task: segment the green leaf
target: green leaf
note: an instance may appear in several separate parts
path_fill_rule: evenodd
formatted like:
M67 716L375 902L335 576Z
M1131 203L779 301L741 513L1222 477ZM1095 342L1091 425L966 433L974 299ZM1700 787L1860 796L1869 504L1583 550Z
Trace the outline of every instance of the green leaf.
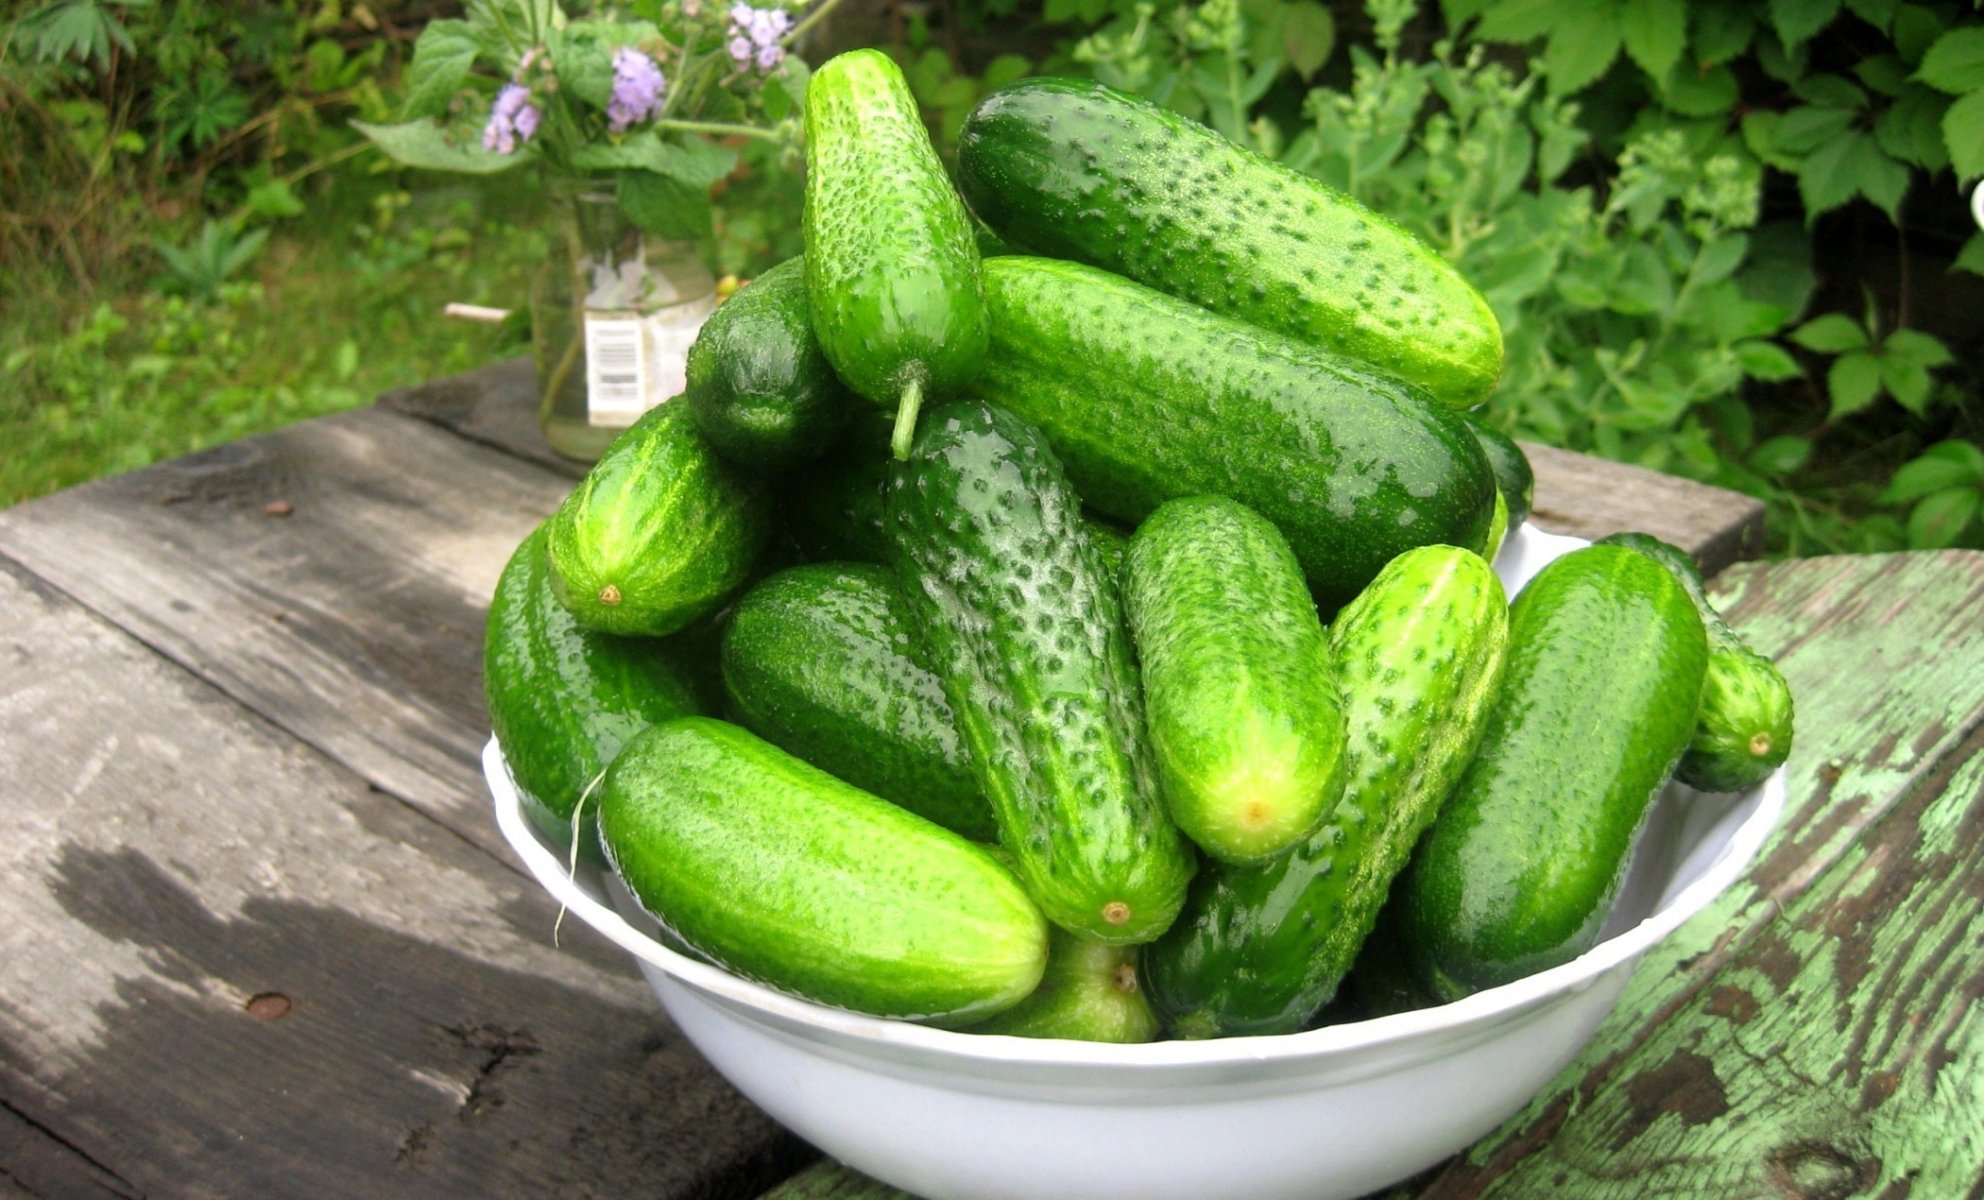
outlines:
M1962 444L1945 442L1900 467L1876 500L1883 504L1904 504L1943 489L1954 487L1970 487L1984 481L1984 461L1967 462L1949 455L1940 455L1935 452L1943 447ZM1965 447L1975 453L1975 447Z
M1895 10L1891 34L1896 51L1906 63L1919 64L1928 49L1947 27L1947 21L1942 12L1926 5L1912 4L1901 4Z
M1948 153L1943 140L1941 121L1951 102L1944 94L1919 84L1909 84L1877 117L1874 130L1877 141L1890 156L1934 171L1948 165Z
M1751 339L1736 343L1733 349L1743 373L1748 377L1771 382L1780 382L1800 377L1803 372L1797 361L1784 349L1772 342L1759 339Z
M1896 0L1846 0L1848 9L1865 21L1884 33L1888 32L1893 21L1896 7Z
M1915 506L1907 521L1907 534L1911 549L1943 549L1955 544L1978 513L1981 493L1972 488L1949 488L1928 495Z
M1923 56L1914 78L1948 93L1965 93L1984 88L1984 25L1970 25L1949 30L1931 44Z
M1829 370L1827 381L1831 404L1829 420L1837 420L1865 409L1877 398L1881 385L1881 363L1874 355L1861 352L1853 352L1836 359Z
M1977 91L1964 96L1954 102L1944 115L1942 125L1945 143L1949 153L1951 164L1960 180L1967 180L1984 174L1984 91Z
M621 173L617 195L620 208L630 221L645 231L670 240L694 240L708 235L712 228L712 206L707 187L698 188L666 175L644 170L629 170Z
M1480 40L1504 42L1526 42L1544 35L1560 25L1565 15L1565 5L1559 0L1499 0L1484 9L1482 19L1472 35Z
M1734 60L1749 47L1755 32L1755 17L1750 4L1720 3L1694 5L1694 59L1703 66L1720 65Z
M1800 80L1793 89L1794 93L1809 103L1859 111L1867 106L1868 97L1864 89L1842 76L1822 72Z
M1836 140L1853 126L1857 115L1853 110L1832 106L1806 105L1786 111L1775 123L1770 140L1772 149L1791 154L1808 154Z
M1984 276L1984 230L1971 235L1951 265L1951 270L1963 270Z
M408 72L408 91L402 114L408 120L443 114L453 96L466 82L481 47L465 20L439 19L429 22L418 37Z
M1718 66L1705 70L1695 69L1684 61L1677 65L1661 83L1661 102L1665 108L1682 116L1695 117L1713 116L1728 112L1735 107L1740 95L1736 77L1728 67Z
M1719 236L1704 245L1699 253L1695 269L1695 279L1698 286L1717 282L1730 276L1741 264L1748 252L1749 238L1743 233L1728 233Z
M259 216L272 219L300 216L306 211L304 203L295 194L289 183L281 179L270 179L252 186L247 198L247 205L250 211Z
M1328 7L1314 0L1303 0L1287 6L1282 31L1283 53L1289 65L1307 82L1328 59L1335 45L1336 33L1334 17Z
M1818 353L1835 354L1866 347L1870 340L1864 329L1851 318L1842 313L1835 312L1822 315L1804 324L1790 334L1790 340L1804 348Z
M1687 7L1684 0L1625 0L1619 18L1625 50L1655 80L1662 80L1679 61L1687 39Z
M1884 96L1893 97L1900 95L1907 82L1908 72L1905 64L1894 54L1881 54L1868 57L1855 64L1853 70L1856 77L1868 88Z
M1748 457L1747 462L1752 469L1766 476L1781 477L1797 470L1808 460L1812 447L1808 440L1793 435L1781 435L1769 439L1757 446Z
M527 144L513 154L503 155L483 149L479 143L462 141L452 137L429 117L414 121L388 125L372 124L354 120L351 124L396 162L408 167L475 174L494 174L510 170L535 158L534 149Z
M1930 392L1931 381L1928 369L1918 363L1885 355L1880 356L1882 386L1908 411L1918 416L1923 415Z
M1903 328L1895 330L1885 340L1882 347L1883 354L1891 358L1916 364L1926 369L1948 365L1954 362L1954 357L1942 341L1933 335L1916 330Z
M1872 135L1854 129L1816 148L1805 160L1799 171L1799 187L1808 221L1851 200L1855 194L1862 194L1885 210L1893 218L1909 177L1908 168L1885 155Z
M1598 79L1615 60L1621 47L1622 35L1616 11L1602 8L1576 20L1559 24L1551 34L1543 58L1543 66L1552 94L1567 95L1580 91Z
M1768 7L1772 22L1787 48L1795 47L1804 42L1835 19L1841 7L1841 0L1770 0Z
M688 188L704 191L735 169L737 151L692 135L685 143L666 141L654 130L642 130L617 143L595 144L581 147L572 154L572 165L584 171L633 170L656 173L678 181Z
M1635 241L1626 248L1621 272L1614 281L1608 306L1614 311L1630 315L1666 315L1672 312L1675 295L1675 277L1654 247L1643 241Z

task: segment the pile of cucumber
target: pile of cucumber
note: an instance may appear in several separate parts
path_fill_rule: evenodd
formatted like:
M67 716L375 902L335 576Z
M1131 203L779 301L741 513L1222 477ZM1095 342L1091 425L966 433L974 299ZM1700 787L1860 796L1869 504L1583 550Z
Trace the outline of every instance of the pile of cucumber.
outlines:
M1378 214L1161 108L1090 82L1037 78L994 92L966 121L953 185L891 60L860 50L824 63L808 87L805 256L766 272L713 315L690 354L687 391L629 428L506 567L489 613L484 676L494 731L536 824L616 872L677 946L772 987L864 1012L983 1032L1116 1041L1274 1033L1459 997L1571 959L1597 939L1651 800L1673 775L1708 791L1753 787L1789 753L1792 710L1783 679L1713 612L1687 555L1646 535L1622 535L1557 559L1510 602L1488 561L1530 509L1530 469L1515 444L1472 417L1501 370L1501 332L1479 294L1435 253Z

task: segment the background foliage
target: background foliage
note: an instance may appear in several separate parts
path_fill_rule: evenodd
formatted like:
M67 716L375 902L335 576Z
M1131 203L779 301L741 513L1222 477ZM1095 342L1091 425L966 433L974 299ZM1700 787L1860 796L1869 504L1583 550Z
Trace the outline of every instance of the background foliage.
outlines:
M1773 550L1800 553L1984 543L1984 237L1969 218L1963 190L1984 174L1984 20L1974 5L1868 0L1451 0L1423 9L1407 0L1186 0L849 0L807 49L814 60L853 43L891 45L944 148L987 90L1029 72L1083 73L1148 95L1369 202L1426 236L1483 288L1508 332L1509 368L1490 414L1516 434L1740 488L1768 501ZM349 126L398 118L408 94L404 66L422 27L462 12L443 0L256 0L224 7L127 0L51 0L17 12L0 62L0 385L0 423L11 446L0 503L332 408L364 403L379 390L517 352L516 331L442 323L445 300L514 306L543 242L530 192L391 168ZM720 272L746 276L795 251L800 179L774 148L742 147L705 248Z

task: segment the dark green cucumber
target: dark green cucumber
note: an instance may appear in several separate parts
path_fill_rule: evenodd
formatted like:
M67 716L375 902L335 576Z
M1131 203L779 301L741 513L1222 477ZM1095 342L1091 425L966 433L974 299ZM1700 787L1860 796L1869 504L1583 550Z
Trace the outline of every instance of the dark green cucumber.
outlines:
M1146 950L1145 969L1153 1004L1181 1037L1284 1033L1300 1029L1331 998L1353 963L1411 850L1467 767L1499 692L1508 636L1507 603L1500 582L1478 554L1452 546L1417 548L1396 560L1336 618L1329 637L1348 728L1348 776L1342 798L1318 830L1288 854L1261 866L1217 866L1201 875L1174 930Z
M722 655L724 685L735 719L765 739L846 781L975 840L991 841L998 835L988 805L980 792L939 679L917 661L905 599L887 567L839 562L792 567L758 583L736 604L724 633Z
M714 610L727 594L744 582L765 539L768 519L763 497L737 470L718 458L698 432L685 405L670 402L653 409L616 438L551 518L548 549L558 598L584 626L615 634L665 636Z
M1054 927L1050 932L1048 960L1042 982L1032 995L1012 1008L970 1028L975 1033L1130 1044L1153 1041L1160 1029L1139 984L1137 968L1138 946L1105 946Z
M1026 422L984 404L955 403L929 413L909 459L890 472L888 511L896 557L919 636L955 712L979 782L1027 889L1055 924L1111 945L1148 941L1168 926L1177 913L1194 866L1189 848L1162 809L1144 735L1142 705L1118 594L1079 518L1079 501L1045 442Z
M1604 543L1621 545L1648 555L1674 573L1696 605L1709 635L1709 658L1700 714L1690 744L1675 772L1680 781L1705 792L1735 792L1755 786L1785 762L1791 750L1794 731L1794 706L1789 686L1774 664L1743 641L1709 602L1699 568L1685 551L1645 533L1620 533L1599 540Z
M989 94L966 119L958 143L959 184L973 211L997 232L1030 253L1090 263L1204 307L1361 360L1417 384L1450 407L1466 409L1484 402L1497 384L1504 354L1500 326L1481 294L1425 242L1349 196L1238 145L1206 127L1159 106L1090 81L1034 77Z
M1694 728L1707 659L1706 631L1687 593L1665 568L1624 547L1590 545L1553 561L1531 580L1512 604L1507 677L1474 761L1399 883L1399 921L1407 959L1421 984L1447 1001L1566 962L1596 943L1651 801L1667 781Z
M807 175L804 199L805 273L813 324L828 360L851 389L897 413L893 443L898 459L905 454L923 398L952 393L970 380L984 354L988 337L973 224L938 158L901 70L882 52L865 48L836 55L817 69L808 83L805 108Z
M820 456L831 446L857 402L829 365L812 330L802 259L793 258L770 269L732 296L706 321L687 355L685 400L702 434L723 456L748 469L766 472L784 471Z
M1485 453L1508 509L1507 528L1517 528L1527 520L1533 506L1534 484L1533 469L1526 455L1513 439L1473 412L1464 416Z
M1258 861L1283 851L1308 834L1342 793L1345 773L1343 712L1324 631L1294 555L1273 525L1237 502L1215 495L1168 500L1133 533L1122 575L1124 606L1141 668L1148 730L1168 811L1183 832L1212 857L1227 862Z
M1480 444L1457 414L1441 408L1415 388L1324 351L1213 313L1093 268L1037 258L994 258L985 262L986 297L994 338L976 389L982 397L1039 426L1085 500L1105 515L1135 524L1165 499L1202 493L1230 496L1271 520L1287 538L1326 612L1349 600L1396 555L1421 544L1482 547L1492 516L1495 482Z
M1482 552L1482 557L1492 564L1506 540L1510 527L1510 512L1503 493L1498 486L1496 493L1493 514Z
M533 823L563 844L571 842L574 809L589 788L631 736L662 720L701 711L692 672L678 658L671 640L628 639L584 629L554 597L546 548L546 526L540 525L515 550L498 580L485 624L484 693L492 728ZM595 810L590 804L582 817L581 848L596 855Z
M1042 977L1047 949L1046 924L1013 875L982 847L811 766L733 724L688 716L653 727L628 743L609 769L602 790L599 827L609 860L642 905L687 945L740 975L820 1002L887 1016L958 1025L991 1016L1030 995Z

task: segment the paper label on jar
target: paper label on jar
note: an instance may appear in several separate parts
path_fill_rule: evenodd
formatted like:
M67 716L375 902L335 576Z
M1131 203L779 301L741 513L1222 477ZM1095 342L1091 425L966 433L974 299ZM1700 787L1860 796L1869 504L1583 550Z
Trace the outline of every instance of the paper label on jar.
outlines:
M682 393L686 386L686 359L689 348L716 305L713 296L639 317L628 314L586 316L588 379L588 420L591 425L617 427L630 425L648 410Z

